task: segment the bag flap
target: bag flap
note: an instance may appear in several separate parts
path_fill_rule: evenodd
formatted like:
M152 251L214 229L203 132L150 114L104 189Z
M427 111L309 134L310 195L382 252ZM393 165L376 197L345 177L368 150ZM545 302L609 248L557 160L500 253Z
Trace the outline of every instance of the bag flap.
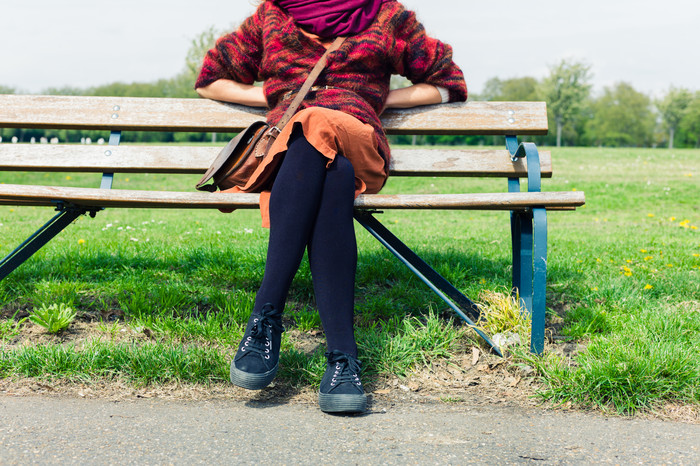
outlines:
M263 121L258 121L253 123L231 140L220 152L215 159L210 167L203 176L196 186L196 190L212 192L216 190L216 186L204 186L227 162L239 144L246 144L256 133L262 127L267 126L267 123Z

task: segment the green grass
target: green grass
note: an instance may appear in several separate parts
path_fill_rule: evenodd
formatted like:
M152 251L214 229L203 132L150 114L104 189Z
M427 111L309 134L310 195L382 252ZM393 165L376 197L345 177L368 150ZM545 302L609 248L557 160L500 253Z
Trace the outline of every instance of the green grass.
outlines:
M0 284L0 376L50 378L69 380L120 379L138 385L157 383L218 383L226 380L228 363L250 312L264 266L267 231L261 228L257 210L231 213L111 209L77 221ZM574 212L549 213L548 308L550 323L558 322L560 334L585 348L571 357L556 356L552 345L544 357L536 358L517 348L509 363L535 366L545 386L538 396L553 403L567 402L624 413L651 410L665 403L700 404L700 239L699 150L553 148L555 178L543 181L544 190L585 190L588 205ZM394 374L404 376L417 366L464 351L476 341L468 328L449 321L450 311L367 233L358 228L359 258L356 295L357 333L367 381ZM467 295L476 299L509 289L510 280L510 242L507 212L387 212L379 219ZM78 311L77 321L101 321L91 341L74 342L67 336L38 344L15 344L30 321L20 321L31 309L61 303ZM280 380L296 386L317 386L323 371L323 346L304 352L285 333ZM4 256L53 215L49 208L0 207L0 256ZM305 261L290 292L285 325L306 334L318 333L321 325L315 310L310 272ZM484 192L505 190L504 180L393 178L383 192ZM191 190L196 177L117 175L114 188ZM0 182L97 186L96 175L1 173ZM146 334L151 338L120 339L120 335Z

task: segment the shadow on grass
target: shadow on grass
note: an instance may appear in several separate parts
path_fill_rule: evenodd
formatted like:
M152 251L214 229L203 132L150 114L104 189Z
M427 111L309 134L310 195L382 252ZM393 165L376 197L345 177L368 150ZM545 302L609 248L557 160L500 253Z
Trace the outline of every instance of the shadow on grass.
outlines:
M10 316L18 310L60 302L76 307L82 320L103 320L104 314L124 316L120 320L135 317L149 320L153 318L211 320L211 314L223 313L242 324L247 320L264 268L264 240L253 254L227 246L215 247L208 246L163 252L159 251L118 250L114 252L86 251L74 258L69 252L33 258L0 283L0 305L4 315ZM396 258L383 248L359 253L356 286L356 326L369 328L409 316L423 318L433 309L443 319L458 318L450 308ZM496 252L478 250L478 244L470 251L429 245L416 248L416 252L441 275L470 299L478 302L480 293L486 289L510 290L512 269L510 249L495 247ZM315 310L312 280L307 261L303 261L289 294L288 307ZM564 283L577 279L576 271L560 266L554 269L555 281Z

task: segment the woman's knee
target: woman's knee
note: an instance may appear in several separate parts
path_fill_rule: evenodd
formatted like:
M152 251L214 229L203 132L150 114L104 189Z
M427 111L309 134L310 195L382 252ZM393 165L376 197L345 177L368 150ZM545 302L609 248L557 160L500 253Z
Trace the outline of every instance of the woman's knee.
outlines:
M351 177L354 178L354 168L351 162L347 158L340 154L338 154L335 159L334 163L335 169L339 172Z

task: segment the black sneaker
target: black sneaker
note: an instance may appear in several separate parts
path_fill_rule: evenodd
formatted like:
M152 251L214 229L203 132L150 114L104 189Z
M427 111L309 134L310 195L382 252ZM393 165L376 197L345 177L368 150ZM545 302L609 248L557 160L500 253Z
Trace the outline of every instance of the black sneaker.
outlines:
M232 383L240 387L252 390L258 390L267 386L274 378L278 369L279 356L281 337L283 330L281 319L282 312L275 310L270 303L264 305L260 313L253 313L250 318L244 335L237 352L231 364L230 373L230 379Z
M350 413L364 412L366 410L367 402L360 379L361 363L357 358L339 351L326 352L328 364L320 385L319 400L320 409L324 412L331 413L339 413L343 412Z

